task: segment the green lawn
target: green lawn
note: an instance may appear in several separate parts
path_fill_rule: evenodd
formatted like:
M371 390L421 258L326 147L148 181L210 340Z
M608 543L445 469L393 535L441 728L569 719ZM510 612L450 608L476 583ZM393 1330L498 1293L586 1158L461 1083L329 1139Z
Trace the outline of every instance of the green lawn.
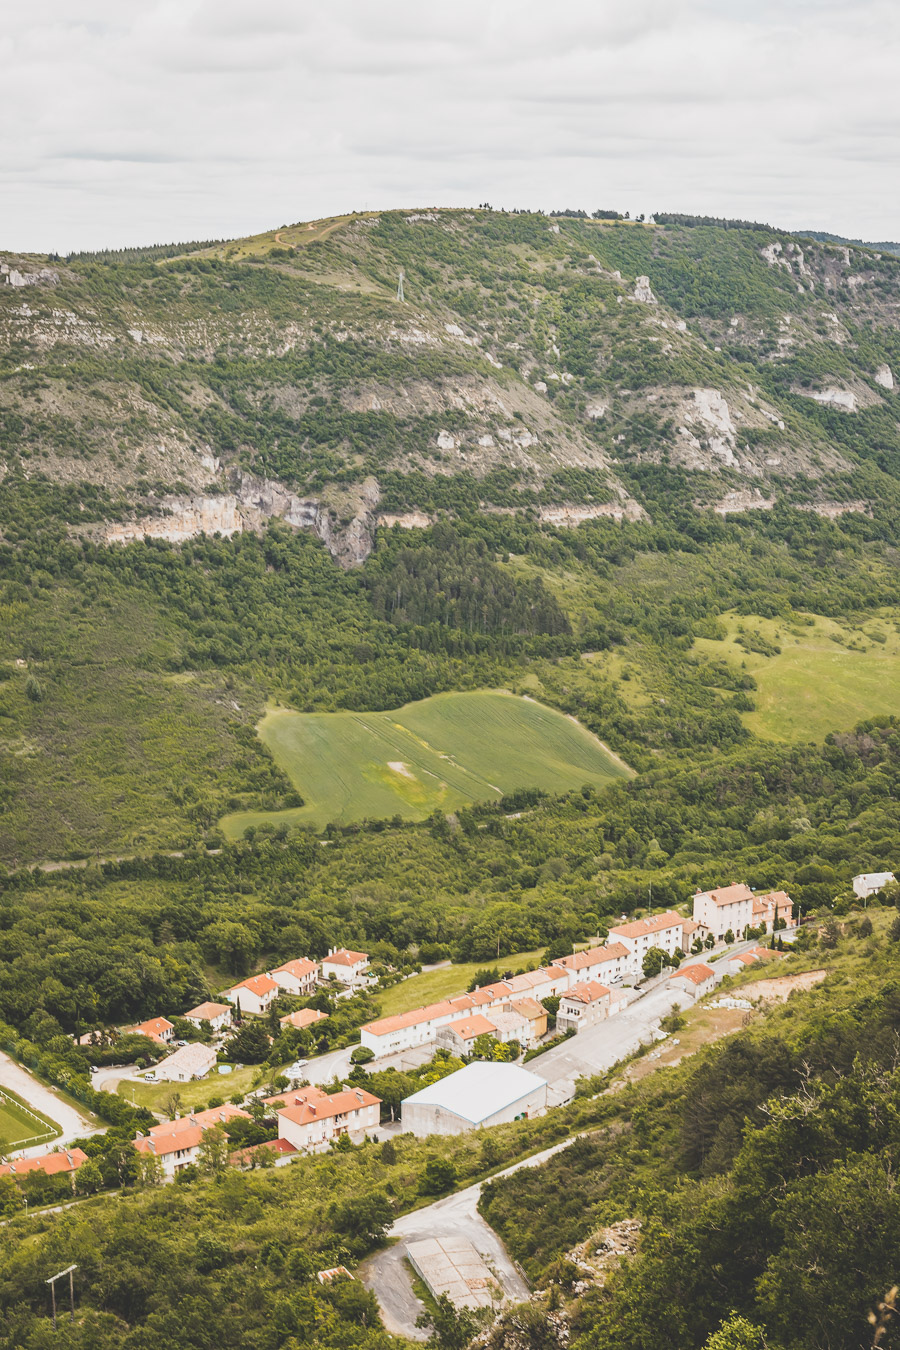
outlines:
M255 1086L257 1079L267 1077L259 1064L232 1070L230 1074L224 1075L214 1072L205 1079L188 1083L156 1083L125 1081L119 1083L117 1093L129 1102L165 1114L165 1104L174 1092L180 1095L182 1113L189 1108L205 1108L211 1097L218 1096L226 1101L239 1092L244 1095Z
M697 639L693 650L746 668L756 680L758 689L750 694L757 707L742 717L748 729L759 736L780 741L820 741L828 732L850 729L859 721L878 714L900 714L900 639L894 614L886 612L855 627L817 616L797 616L789 621L730 616L724 620L730 632L726 640ZM756 633L782 649L778 654L768 655L746 650L736 641L742 624L748 637ZM805 617L814 619L810 626L802 622ZM885 637L885 642L876 641L875 633Z
M50 1144L61 1132L57 1123L30 1107L21 1097L7 1089L1 1089L0 1094L0 1154L32 1144L43 1143Z
M558 793L589 783L602 787L631 773L627 766L573 719L532 700L500 692L442 694L393 711L373 713L303 714L282 708L268 711L258 730L277 762L306 800L304 807L278 812L241 812L224 817L222 827L230 838L240 837L246 827L267 821L323 827L331 821L345 823L366 817L422 819L436 809L451 810L475 801L495 799L516 788L535 787Z
M479 969L496 967L501 971L517 969L541 959L542 949L536 951L501 957L498 961L488 961L454 964L449 967L413 976L377 996L384 1016L399 1014L466 991L473 976Z

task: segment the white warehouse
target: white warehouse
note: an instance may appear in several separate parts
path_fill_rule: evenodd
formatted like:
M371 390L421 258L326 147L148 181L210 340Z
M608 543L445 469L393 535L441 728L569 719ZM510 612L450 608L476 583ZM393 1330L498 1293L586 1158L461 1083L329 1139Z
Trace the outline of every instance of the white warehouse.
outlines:
M489 1061L476 1061L406 1098L401 1105L402 1130L421 1137L432 1134L456 1134L524 1118L532 1118L543 1113L547 1104L547 1082L529 1071L514 1064Z

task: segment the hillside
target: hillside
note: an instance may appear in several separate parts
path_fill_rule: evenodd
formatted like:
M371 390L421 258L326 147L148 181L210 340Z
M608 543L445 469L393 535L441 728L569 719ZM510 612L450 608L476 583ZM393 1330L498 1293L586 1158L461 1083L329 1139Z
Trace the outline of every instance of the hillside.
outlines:
M805 240L767 229L600 221L462 210L421 210L342 217L186 251L137 250L58 261L4 256L4 275L34 278L29 286L0 285L0 453L6 478L100 485L134 506L93 526L94 536L121 540L158 530L177 540L201 530L229 533L276 515L317 532L346 564L360 561L370 549L377 523L423 523L438 511L531 509L553 524L604 514L634 520L647 511L646 486L655 465L685 469L693 502L726 510L796 501L831 513L881 502L899 471L893 371L900 368L900 259L868 248ZM395 298L402 270L405 301Z

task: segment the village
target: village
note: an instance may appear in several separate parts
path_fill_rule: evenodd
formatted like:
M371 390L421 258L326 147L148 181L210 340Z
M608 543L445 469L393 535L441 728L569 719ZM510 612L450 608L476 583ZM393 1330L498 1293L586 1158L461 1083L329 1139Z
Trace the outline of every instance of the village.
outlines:
M314 1028L329 1016L310 1005L279 1014L279 1000L309 1000L325 989L337 1001L378 985L366 952L335 948L319 962L303 956L243 979L180 1015L155 1016L122 1031L130 1037L145 1038L163 1057L135 1075L146 1082L172 1084L169 1115L133 1138L133 1149L160 1180L173 1180L213 1154L234 1167L283 1166L299 1155L396 1131L419 1135L457 1133L539 1115L571 1096L571 1082L557 1092L552 1055L562 1045L603 1025L658 989L688 1005L711 993L725 977L777 959L798 931L792 900L783 890L759 894L742 882L693 895L690 918L674 910L612 925L603 942L441 1001L364 1023L346 1066L355 1065L354 1081L315 1083L316 1060L297 1058L266 1086L230 1099L213 1096L206 1109L180 1109L178 1086L232 1071L223 1052L238 1028L256 1024L271 1042L274 1030ZM399 1102L399 1117L362 1083L366 1073L403 1062L411 1054L417 1063L462 1064L452 1072L437 1075ZM89 1157L82 1148L57 1145L48 1152L30 1148L0 1164L0 1174L18 1180L37 1171L74 1180ZM854 889L860 896L892 879L889 873L855 878ZM97 1044L107 1033L95 1029L79 1038L83 1045ZM178 1036L178 1022L197 1031L198 1040Z

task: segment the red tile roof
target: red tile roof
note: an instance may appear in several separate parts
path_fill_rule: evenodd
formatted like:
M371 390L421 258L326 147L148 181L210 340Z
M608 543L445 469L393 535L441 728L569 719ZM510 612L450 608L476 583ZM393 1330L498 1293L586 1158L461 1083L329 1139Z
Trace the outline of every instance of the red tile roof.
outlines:
M273 969L272 975L283 972L291 975L300 980L305 980L309 975L318 973L318 964L309 959L301 958L286 962Z
M340 949L333 952L324 958L324 962L339 965L354 966L361 963L365 963L369 960L367 954L346 949Z
M290 1026L301 1029L322 1020L327 1020L328 1015L316 1009L305 1008L286 1015L279 1019L281 1026Z
M18 1177L31 1172L41 1171L48 1175L76 1172L88 1159L88 1155L78 1147L46 1154L39 1157L15 1159L10 1162L0 1165L0 1176L11 1176Z
M151 1137L167 1134L173 1131L186 1130L198 1127L205 1129L220 1124L224 1124L236 1117L248 1118L248 1112L230 1103L183 1116L171 1121L151 1126L148 1132Z
M715 974L712 968L704 963L697 963L679 970L674 978L684 978L697 985L706 982L709 978L714 978Z
M230 1007L216 1002L206 1001L183 1015L186 1019L200 1021L204 1020L211 1021L226 1012L231 1012Z
M578 952L566 957L559 958L553 962L551 966L559 966L571 971L577 972L604 964L608 961L628 957L630 953L626 947L620 943L614 943Z
M497 1026L484 1015L477 1013L471 1016L458 1019L447 1024L447 1029L453 1030L455 1034L464 1040L473 1040L479 1035L483 1034L492 1035L496 1034Z
M610 928L609 932L611 936L633 938L662 931L669 928L678 927L684 928L684 917L673 911L669 911L663 914L635 921Z
M290 1156L298 1153L297 1148L286 1140L280 1139L266 1141L237 1151L230 1155L229 1162L234 1165L240 1165L251 1162L256 1153L264 1151L273 1153L279 1156Z
M727 887L714 889L704 893L697 891L697 895L706 895L718 906L725 906L754 899L752 890L745 883L737 883Z
M307 1088L298 1093L286 1094L286 1099L293 1102L278 1110L277 1115L293 1123L302 1125L318 1120L344 1115L367 1106L380 1105L380 1099L360 1088L346 1090L329 1095L316 1088Z
M163 1039L163 1033L167 1031L174 1031L173 1024L163 1017L157 1017L148 1020L132 1028L133 1033L142 1034L157 1040Z
M609 988L596 981L589 981L575 985L572 989L562 996L565 1000L576 1001L586 1004L590 1004L603 998L608 998L611 992Z
M279 989L279 985L266 974L261 974L248 978L231 988L228 992L238 995L241 989L246 989L260 997Z

